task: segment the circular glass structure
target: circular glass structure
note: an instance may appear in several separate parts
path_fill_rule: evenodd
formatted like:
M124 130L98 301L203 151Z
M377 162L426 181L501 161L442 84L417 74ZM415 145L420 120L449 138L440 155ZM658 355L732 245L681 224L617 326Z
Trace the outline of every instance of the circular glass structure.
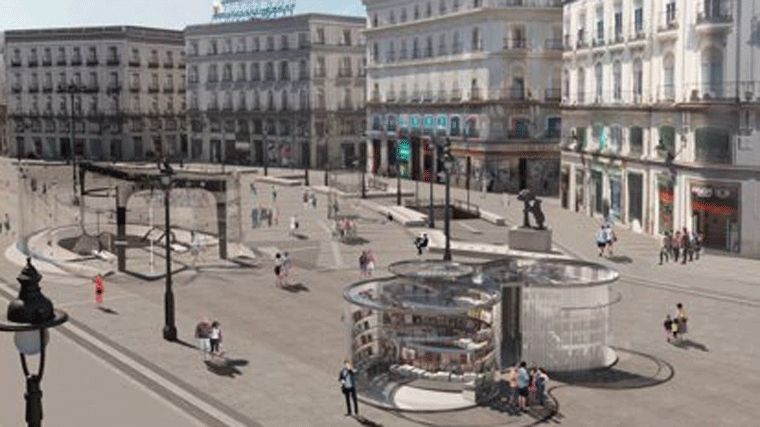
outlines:
M511 365L519 361L525 361L530 365L539 365L551 371L570 371L597 368L611 365L616 359L615 352L608 347L610 293L609 284L618 279L619 273L602 265L575 260L541 259L510 257L480 265L480 272L502 288L501 308L502 314L502 341L501 356L505 365Z
M474 266L459 263L428 261L406 261L391 265L389 269L396 277L370 280L352 284L342 293L347 302L344 320L346 324L348 351L357 369L357 384L359 395L363 400L381 407L404 410L436 411L466 408L491 399L497 392L496 383L500 367L500 285L483 277Z

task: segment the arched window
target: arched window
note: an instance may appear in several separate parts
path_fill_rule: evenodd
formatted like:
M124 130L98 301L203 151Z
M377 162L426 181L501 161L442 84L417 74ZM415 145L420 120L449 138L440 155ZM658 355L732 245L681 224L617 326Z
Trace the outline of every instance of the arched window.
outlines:
M703 83L704 96L707 97L719 98L723 97L723 52L716 48L711 48L704 51L702 55L702 76L701 80Z

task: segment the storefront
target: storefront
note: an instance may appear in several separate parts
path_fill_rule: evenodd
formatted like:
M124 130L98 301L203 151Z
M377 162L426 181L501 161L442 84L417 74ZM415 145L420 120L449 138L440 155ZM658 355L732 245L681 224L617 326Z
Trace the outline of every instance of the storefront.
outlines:
M609 172L610 203L611 214L615 222L621 221L622 215L622 179L619 171Z
M584 169L575 169L575 188L576 192L575 197L575 212L583 212L584 206L584 196L585 192L584 175Z
M659 223L658 232L662 234L673 231L673 211L674 191L673 180L670 176L660 175L657 182L659 207L658 213Z
M692 183L690 189L692 209L692 228L703 235L705 247L739 253L740 249L740 230L739 207L740 187L734 184L710 183Z
M628 203L628 224L637 224L640 228L643 223L642 219L643 217L643 178L642 174L630 172L627 175Z

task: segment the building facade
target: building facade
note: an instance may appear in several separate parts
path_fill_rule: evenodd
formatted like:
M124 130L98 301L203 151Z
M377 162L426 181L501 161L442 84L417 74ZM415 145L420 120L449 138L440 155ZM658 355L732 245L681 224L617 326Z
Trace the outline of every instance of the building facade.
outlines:
M190 158L246 164L267 164L280 166L349 167L357 161L364 125L365 52L361 31L367 21L363 18L316 14L306 14L273 19L189 26L185 29L188 66L188 105L190 116Z
M7 111L7 88L5 74L5 49L4 34L0 31L0 155L8 155Z
M563 137L561 200L565 207L594 215L610 215L635 230L657 234L685 228L703 233L706 247L760 257L760 195L760 80L757 76L760 69L760 0L733 0L569 0L564 4Z
M186 144L184 104L185 81L184 44L182 31L124 26L109 27L69 28L9 31L5 33L6 49L5 62L9 88L10 154L14 156L52 159L78 157L99 160L142 160L164 155L178 155Z
M451 179L455 184L500 191L515 192L527 187L539 194L557 194L560 152L558 144L561 131L560 103L562 59L562 9L560 0L418 0L410 2L398 0L364 0L369 18L366 34L369 59L368 77L367 166L372 172L395 174L422 180L438 177L443 165L435 147L446 138L450 139L457 163Z

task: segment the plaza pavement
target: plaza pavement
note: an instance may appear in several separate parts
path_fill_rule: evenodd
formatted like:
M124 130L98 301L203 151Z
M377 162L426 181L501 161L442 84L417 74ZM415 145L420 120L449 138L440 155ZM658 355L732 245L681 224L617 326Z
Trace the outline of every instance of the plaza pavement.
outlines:
M330 240L324 196L320 196L317 210L301 206L302 187L277 187L280 226L253 230L243 226L245 242L262 255L258 269L209 269L175 275L175 292L180 338L192 346L193 325L204 315L219 320L224 328L225 348L235 365L222 370L204 365L195 349L161 340L163 281L141 282L121 274L107 278L105 304L117 314L107 314L91 306L92 285L85 279L47 273L42 284L44 292L74 318L69 327L85 333L98 347L116 351L210 406L207 414L223 413L244 425L287 426L328 426L357 425L357 421L343 416L344 406L336 375L347 350L341 317L344 309L341 289L358 278L357 258L362 248L372 248L378 256L378 276L393 261L417 257L410 241L417 231L384 222L380 216L346 200L342 210L355 209L361 216L358 233L370 242L364 246L341 245ZM707 254L700 261L686 265L656 266L657 243L653 238L618 229L617 258L610 260L596 257L594 241L598 220L560 209L554 200L544 202L548 223L554 230L555 246L567 253L611 265L621 272L622 280L612 287L622 298L611 310L611 343L618 351L620 362L608 373L550 383L551 393L559 403L558 423L569 426L638 426L643 425L756 426L760 372L755 364L760 352L755 326L760 318L760 286L752 281L760 267L757 261ZM437 426L526 425L536 421L528 416L512 416L489 407L444 414L394 414L363 406L362 411L370 423L388 426L425 425ZM685 303L690 313L690 345L683 349L664 343L661 322L678 300ZM452 224L454 239L505 242L507 227L495 227L483 221L469 219L467 228ZM290 250L295 266L291 282L304 285L285 290L275 288L268 255L278 250ZM521 221L521 205L514 199L504 208L502 195L471 194L472 202L504 215L512 225ZM21 268L5 260L0 261L0 277L10 285ZM291 212L298 212L302 240L286 235ZM259 185L260 202L271 202L271 185ZM243 191L242 212L249 212L255 201ZM463 190L453 188L453 198L465 199ZM312 171L312 182L322 182L320 173ZM43 389L65 386L45 381ZM182 407L182 398L170 398ZM437 185L436 199L444 193ZM55 347L51 347L50 359L55 357Z

